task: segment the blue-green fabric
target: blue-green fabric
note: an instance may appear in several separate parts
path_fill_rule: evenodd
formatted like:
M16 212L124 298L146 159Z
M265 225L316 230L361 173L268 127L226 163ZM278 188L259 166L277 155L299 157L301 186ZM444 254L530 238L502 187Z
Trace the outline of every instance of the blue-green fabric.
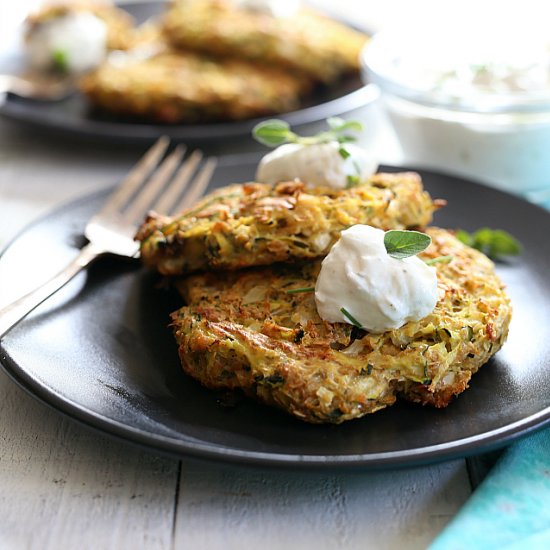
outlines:
M428 550L550 550L550 429L546 428L511 445L456 516L430 546Z

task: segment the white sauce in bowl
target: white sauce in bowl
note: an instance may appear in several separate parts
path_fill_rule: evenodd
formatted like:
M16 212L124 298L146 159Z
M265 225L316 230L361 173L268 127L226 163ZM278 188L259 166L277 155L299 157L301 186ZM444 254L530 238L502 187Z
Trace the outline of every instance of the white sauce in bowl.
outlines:
M550 75L550 42L545 26L546 18L541 18L540 26L523 26L516 19L511 26L495 25L489 29L479 24L474 29L455 22L447 26L422 29L388 28L377 35L365 49L362 56L364 74L367 81L378 85L382 92L382 100L403 150L402 161L405 165L418 165L473 179L516 194L543 205L550 206Z

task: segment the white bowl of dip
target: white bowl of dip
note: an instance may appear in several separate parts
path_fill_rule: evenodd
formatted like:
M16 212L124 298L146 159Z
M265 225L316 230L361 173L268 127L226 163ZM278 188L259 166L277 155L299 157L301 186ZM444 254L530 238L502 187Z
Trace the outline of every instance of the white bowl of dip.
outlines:
M404 162L411 165L434 168L458 175L470 177L497 188L523 196L534 202L550 206L550 40L535 33L519 37L506 33L465 33L463 28L421 29L409 27L402 29L386 29L377 34L362 52L363 75L366 81L376 84L382 92L382 100L403 150Z

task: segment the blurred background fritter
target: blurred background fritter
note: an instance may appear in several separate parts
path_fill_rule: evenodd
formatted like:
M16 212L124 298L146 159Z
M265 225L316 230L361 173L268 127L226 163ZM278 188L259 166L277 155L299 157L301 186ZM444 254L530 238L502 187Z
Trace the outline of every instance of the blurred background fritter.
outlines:
M232 56L285 67L325 83L332 83L344 74L359 70L359 54L368 37L311 9L302 8L288 17L277 17L259 10L244 9L235 0L174 0L163 18L163 26L167 39L177 47L207 52L217 56Z
M290 14L267 13L255 5L235 0L177 0L167 6L159 5L161 12L138 27L128 13L110 3L90 0L65 1L48 4L27 20L27 42L34 41L33 53L42 68L83 75L79 87L96 114L103 112L129 119L173 124L240 120L272 115L298 110L308 103L316 87L332 85L346 75L359 72L359 53L368 37L310 9L298 8ZM76 27L91 24L74 15L90 14L105 24L105 30L101 30L103 45L97 44L97 36L84 40ZM70 40L60 41L59 34L65 32L71 35ZM82 50L88 48L90 55L83 56ZM45 42L51 51L45 52Z
M153 56L140 59L121 60L121 63L106 62L95 72L86 76L81 83L81 89L95 106L114 113L167 123L246 119L296 109L299 105L300 96L308 87L308 83L279 69L263 67L234 59L218 60L188 52L166 51Z

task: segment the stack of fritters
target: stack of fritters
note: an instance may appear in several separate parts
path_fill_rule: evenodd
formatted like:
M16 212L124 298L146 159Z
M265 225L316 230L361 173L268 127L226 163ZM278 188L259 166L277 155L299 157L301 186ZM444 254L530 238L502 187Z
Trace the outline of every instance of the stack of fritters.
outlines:
M470 377L502 346L507 334L511 313L509 301L489 259L458 241L449 231L428 227L433 243L420 257L425 259L452 255L452 259L434 264L438 276L439 300L434 311L423 319L380 334L372 334L345 323L327 323L317 316L313 291L321 261L344 228L361 222L383 228L422 228L430 222L437 205L422 189L418 175L408 174L377 174L369 182L348 190L307 189L296 183L234 185L217 191L174 220L155 216L147 220L138 234L143 262L167 275L184 275L176 283L187 304L173 315L173 326L184 371L209 388L238 390L269 405L276 405L304 421L338 423L370 413L394 403L397 397L442 408L467 387Z
M366 36L310 10L302 10L288 18L280 18L242 8L230 0L175 0L157 22L149 22L143 29L136 29L132 37L132 49L127 56L108 60L96 70L85 76L81 83L81 90L96 108L119 115L166 123L238 120L282 113L298 109L315 87L334 83L347 74L358 72L359 53L366 40ZM125 32L124 45L130 40Z

